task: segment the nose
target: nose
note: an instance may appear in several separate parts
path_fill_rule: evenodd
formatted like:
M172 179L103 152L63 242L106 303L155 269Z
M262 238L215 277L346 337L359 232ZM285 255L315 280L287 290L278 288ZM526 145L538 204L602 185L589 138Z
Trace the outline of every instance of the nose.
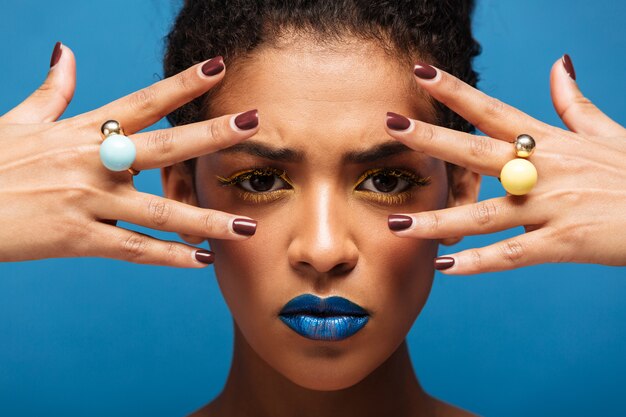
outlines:
M288 258L292 267L299 272L306 275L339 275L347 273L356 266L358 259L358 249L351 232L352 224L347 199L338 197L339 193L330 186L326 186L307 191L301 195L293 217L293 237L288 249Z

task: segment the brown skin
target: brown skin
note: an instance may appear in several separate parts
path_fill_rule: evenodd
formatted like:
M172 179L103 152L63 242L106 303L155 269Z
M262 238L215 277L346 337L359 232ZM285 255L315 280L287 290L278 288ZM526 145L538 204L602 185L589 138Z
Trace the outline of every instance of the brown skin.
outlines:
M163 183L166 196L193 205L246 215L258 221L257 233L248 240L236 242L208 239L215 254L214 266L219 285L235 321L234 361L225 389L214 401L194 415L251 415L291 416L326 415L382 415L394 410L394 415L468 415L427 395L416 380L404 338L426 302L433 281L433 259L437 254L438 241L399 238L389 231L387 215L394 212L419 212L474 202L478 191L479 177L464 170L455 170L456 194L450 194L444 162L412 150L367 163L342 163L344 152L361 151L391 140L384 127L386 111L395 111L432 122L432 105L416 91L411 69L396 63L376 45L346 42L333 49L318 49L311 41L301 40L279 48L260 46L247 63L230 70L212 103L209 117L257 107L261 126L257 134L247 141L304 152L304 159L299 163L269 160L242 152L219 152L198 158L195 191L189 173L180 165L163 171ZM284 304L301 293L312 293L322 297L340 294L371 312L370 320L362 330L342 341L315 341L298 335L277 318ZM241 199L239 186L222 187L215 179L258 166L285 169L292 188L276 177L274 188L284 188L270 193L272 201L252 202ZM375 200L383 194L370 180L358 180L368 168L403 167L431 180L429 186L414 186L405 201L386 203ZM204 237L180 235L190 243L201 243ZM372 191L353 190L359 184Z

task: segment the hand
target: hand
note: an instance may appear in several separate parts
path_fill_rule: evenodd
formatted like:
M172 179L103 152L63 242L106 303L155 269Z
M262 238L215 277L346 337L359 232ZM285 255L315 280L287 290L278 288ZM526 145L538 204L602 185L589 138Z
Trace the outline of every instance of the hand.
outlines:
M538 170L538 183L531 192L523 196L509 195L472 204L433 211L407 214L412 220L411 227L393 233L405 237L438 239L496 232L522 225L526 233L482 248L470 249L435 260L435 267L449 274L470 274L511 269L529 265L551 262L576 262L626 266L626 129L609 118L582 95L570 73L574 74L569 57L565 56L553 65L551 72L551 91L554 108L570 131L546 124L475 89L447 73L426 65L418 65L416 79L420 87L489 136L477 136L411 119L409 129L398 131L387 127L388 133L411 148L482 174L498 176L504 164L515 157L513 141L521 133L529 134L536 139L536 149L529 159Z
M210 120L167 129L136 133L185 103L201 95L220 81L225 73L221 57L195 65L178 74L87 113L57 122L72 98L75 86L75 62L73 53L66 45L55 49L51 65L56 61L43 85L23 102L0 118L0 261L18 261L47 258L92 256L114 258L133 262L181 267L203 267L212 262L213 253L180 243L155 239L147 235L117 227L115 221L120 220L160 230L224 239L247 239L256 223L247 217L235 222L236 216L218 211L202 209L157 196L136 191L129 171L114 172L104 168L99 157L99 147L102 141L100 127L108 119L118 120L126 133L135 143L138 153L132 168L142 170L167 166L230 146L255 134L258 129L256 111L251 112L252 119L248 126L236 126L235 115L227 115ZM235 233L243 222L244 234ZM214 71L206 71L211 64Z

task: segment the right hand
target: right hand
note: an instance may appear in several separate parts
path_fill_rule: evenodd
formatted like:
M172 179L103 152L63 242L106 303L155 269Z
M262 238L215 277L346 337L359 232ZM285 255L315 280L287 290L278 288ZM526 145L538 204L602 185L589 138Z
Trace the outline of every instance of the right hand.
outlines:
M213 255L201 249L199 260L195 257L198 249L179 242L161 240L116 226L117 219L155 229L212 238L240 240L250 237L233 232L233 221L238 218L253 222L250 218L197 207L135 190L130 172L112 172L103 166L99 157L99 147L103 139L100 130L102 123L110 119L118 120L125 132L135 143L138 155L132 167L139 170L163 167L228 147L255 134L259 125L247 130L237 130L233 127L236 114L167 129L135 133L159 120L168 113L206 92L222 79L226 70L208 77L201 70L206 61L184 71L87 113L59 121L73 96L75 85L75 59L71 50L63 44L60 59L50 70L43 85L19 105L0 117L0 261L19 261L48 258L93 256L119 259L137 263L183 267L205 267Z

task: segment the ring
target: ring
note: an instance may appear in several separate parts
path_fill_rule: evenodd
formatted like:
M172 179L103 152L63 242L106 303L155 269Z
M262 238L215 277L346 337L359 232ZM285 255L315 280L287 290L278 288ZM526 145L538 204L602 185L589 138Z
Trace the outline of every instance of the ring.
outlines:
M505 190L512 195L524 195L531 191L537 181L537 171L534 165L526 159L532 154L535 148L535 141L529 134L520 134L514 142L516 158L506 163L502 169L500 175L500 181Z
M141 172L130 167L134 163L136 156L136 147L134 143L129 137L125 136L122 128L119 122L115 120L107 120L101 127L101 131L104 136L103 142L100 146L100 157L101 161L106 168L112 171L121 171L128 170L133 176L137 175Z

